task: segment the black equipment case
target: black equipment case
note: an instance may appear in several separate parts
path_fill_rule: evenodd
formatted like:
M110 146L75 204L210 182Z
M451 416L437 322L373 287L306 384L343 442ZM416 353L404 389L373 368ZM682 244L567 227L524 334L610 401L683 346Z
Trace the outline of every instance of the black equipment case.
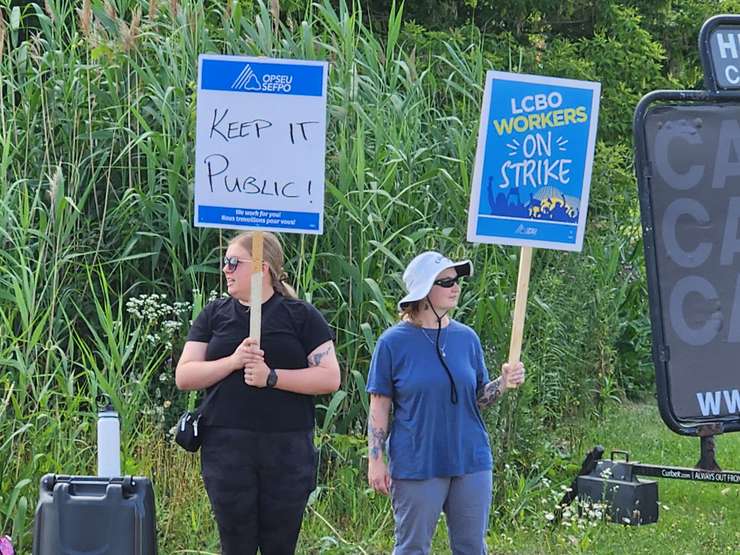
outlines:
M113 478L84 476L67 476L48 474L41 479L39 501L36 509L33 548L33 555L157 555L154 495L151 482L148 478L130 476Z
M582 499L606 504L606 510L612 522L633 525L639 525L657 522L659 514L658 507L658 487L656 481L639 479L634 470L634 464L627 462L618 462L610 460L599 460L591 473L577 476L577 495Z

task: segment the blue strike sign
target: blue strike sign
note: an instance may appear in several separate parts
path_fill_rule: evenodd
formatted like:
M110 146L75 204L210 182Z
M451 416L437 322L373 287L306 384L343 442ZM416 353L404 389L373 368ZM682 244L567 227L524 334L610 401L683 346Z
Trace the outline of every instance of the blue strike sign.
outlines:
M581 250L585 226L599 106L600 83L489 71L486 80L472 188L468 228L468 241L577 251Z

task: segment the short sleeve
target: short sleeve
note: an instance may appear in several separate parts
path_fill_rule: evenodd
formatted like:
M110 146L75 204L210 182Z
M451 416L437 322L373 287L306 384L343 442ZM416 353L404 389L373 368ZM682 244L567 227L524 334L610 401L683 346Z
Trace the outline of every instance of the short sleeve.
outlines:
M301 334L300 339L305 351L309 354L322 344L334 340L334 335L329 325L321 313L311 304L305 302L306 312L305 319L301 328Z
M212 336L211 318L211 314L213 307L213 303L210 303L204 307L196 318L191 327L187 336L186 341L209 342Z
M481 343L479 337L475 334L476 362L475 366L476 372L476 390L478 391L490 381L489 377L489 373L485 363L485 359Z
M368 393L372 393L388 397L393 397L392 366L392 360L390 350L386 344L381 338L377 343L371 360L366 389Z

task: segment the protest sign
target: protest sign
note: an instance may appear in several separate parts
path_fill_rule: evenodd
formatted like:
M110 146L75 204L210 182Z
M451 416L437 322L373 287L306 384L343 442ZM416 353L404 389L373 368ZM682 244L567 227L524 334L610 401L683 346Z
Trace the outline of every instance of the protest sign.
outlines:
M581 250L585 227L589 190L598 117L600 83L490 71L486 78L469 212L468 237L470 241L577 251Z
M263 243L262 231L271 231L318 234L323 232L323 199L324 195L327 79L328 66L326 62L215 55L200 55L197 92L195 195L194 222L196 226L253 230L250 329L250 336L259 342L261 322Z
M325 159L327 62L287 60L234 56L200 55L199 62L196 134L195 207L195 226L320 234L323 229L323 204Z
M599 108L600 83L491 71L486 76L470 202L467 237L469 241L522 246L508 362L518 362L520 355L533 247L581 251L584 234Z

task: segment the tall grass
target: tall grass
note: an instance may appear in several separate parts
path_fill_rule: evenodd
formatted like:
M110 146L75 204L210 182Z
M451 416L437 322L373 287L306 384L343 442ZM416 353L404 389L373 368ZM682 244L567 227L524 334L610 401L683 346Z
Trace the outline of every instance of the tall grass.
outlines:
M362 493L337 490L336 484L357 482L345 472L362 472L362 432L368 404L364 388L368 360L379 332L394 322L402 269L414 254L430 248L474 260L476 276L467 283L456 317L477 328L486 347L492 374L505 357L517 266L515 249L467 244L464 234L482 83L486 69L555 72L564 77L601 78L587 58L588 44L562 50L579 61L538 69L533 52L504 38L493 44L473 28L443 38L403 24L403 4L394 4L382 33L372 28L359 6L323 1L305 5L304 21L275 20L264 3L137 0L86 1L73 10L72 3L52 0L11 8L10 0L0 0L0 53L0 461L0 530L12 533L27 550L37 480L44 472L93 472L95 399L106 393L123 416L125 472L157 472L159 493L168 499L161 533L168 545L179 547L175 522L188 521L193 535L214 533L198 524L204 498L190 499L167 466L187 464L162 441L184 400L173 396L172 371L185 327L212 291L221 292L218 261L225 242L221 231L193 227L192 203L197 53L214 52L330 60L325 234L319 237L285 236L290 276L301 296L315 302L335 328L344 386L334 397L319 400L318 422L324 459L318 505L324 517L341 527L343 507L359 512L388 507ZM632 369L646 358L643 284L640 280L639 236L629 232L637 222L626 138L598 145L593 187L593 205L584 254L536 253L524 353L530 380L511 405L488 413L497 458L523 468L543 451L543 424L596 407L628 384L644 386ZM162 293L151 316L138 316L126 306L134 297ZM193 310L185 316L173 308L175 301L191 303ZM510 485L501 484L496 498L504 499ZM166 318L183 325L165 331ZM157 446L152 453L141 448L145 441Z

